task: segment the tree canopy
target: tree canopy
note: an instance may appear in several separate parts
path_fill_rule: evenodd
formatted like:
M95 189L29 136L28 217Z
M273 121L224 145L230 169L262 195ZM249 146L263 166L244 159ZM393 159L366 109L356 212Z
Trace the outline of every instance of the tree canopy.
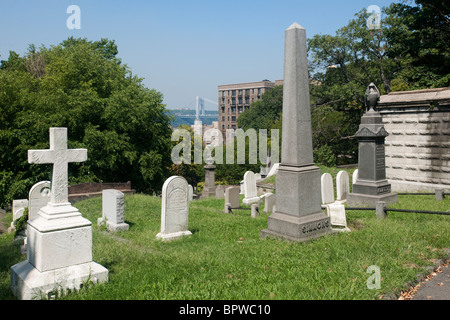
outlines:
M379 29L368 28L367 22L370 15L365 8L355 14L354 18L345 26L336 31L335 35L315 35L308 40L309 67L311 82L310 90L314 153L315 161L328 165L355 163L357 154L357 141L352 137L358 128L365 104L364 97L367 86L373 81L383 95L393 91L450 86L450 70L448 45L450 38L449 6L442 0L425 1L416 0L416 6L403 3L394 3L384 9ZM244 128L281 128L282 96L282 86L269 91L238 118L238 126Z
M166 174L165 168L170 165L170 120L162 103L162 94L143 85L142 79L132 75L127 66L117 57L118 49L114 42L106 39L92 41L70 38L51 48L30 46L28 52L22 57L11 51L8 60L0 62L0 206L19 197L27 197L27 193L32 184L50 178L50 165L30 165L27 161L27 149L49 149L49 127L68 127L68 148L88 148L88 162L69 165L69 183L92 182L119 182L132 181L134 188L140 191L152 191L160 189Z

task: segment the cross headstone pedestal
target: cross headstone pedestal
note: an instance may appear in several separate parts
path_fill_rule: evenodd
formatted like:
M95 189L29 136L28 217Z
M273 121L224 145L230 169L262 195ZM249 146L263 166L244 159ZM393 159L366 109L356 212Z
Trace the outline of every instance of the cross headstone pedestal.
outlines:
M45 296L55 289L64 291L68 288L76 289L89 278L93 283L108 281L108 270L92 260L92 235L91 222L81 216L80 212L68 202L68 162L82 162L87 160L87 149L67 149L67 128L50 128L50 150L28 150L28 162L39 164L53 164L52 173L50 200L47 205L41 208L33 219L28 221L27 232L27 259L11 267L11 289L14 295L20 299L27 300Z
M268 220L268 228L261 231L261 237L272 236L294 241L305 241L319 237L331 231L330 224L330 219L321 209L320 169L314 165L313 155L311 119L309 92L310 82L308 72L306 30L295 22L285 32L284 76L283 91L282 154L281 163L276 178L276 208Z

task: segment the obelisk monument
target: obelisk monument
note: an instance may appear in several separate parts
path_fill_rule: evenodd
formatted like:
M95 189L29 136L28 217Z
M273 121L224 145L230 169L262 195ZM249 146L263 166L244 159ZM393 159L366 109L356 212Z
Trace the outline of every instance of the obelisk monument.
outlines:
M285 43L282 133L282 155L281 162L276 179L276 210L268 219L268 228L261 231L262 239L267 236L281 238L294 241L305 241L316 238L331 232L329 217L321 209L321 173L319 168L314 165L309 90L309 81L307 59L306 30L295 22L285 32Z

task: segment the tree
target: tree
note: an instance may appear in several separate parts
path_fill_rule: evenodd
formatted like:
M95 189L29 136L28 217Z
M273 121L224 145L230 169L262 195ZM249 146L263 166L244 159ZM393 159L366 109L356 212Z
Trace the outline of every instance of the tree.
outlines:
M88 148L88 161L81 164L69 164L69 183L92 182L110 182L131 181L134 188L141 192L159 191L167 174L166 167L170 166L170 120L162 103L162 95L155 90L146 88L140 78L131 75L130 70L116 57L118 50L114 42L104 39L97 41L69 38L57 46L36 48L32 45L23 58L11 51L8 61L1 61L0 72L0 173L0 205L4 205L13 199L26 196L31 184L50 177L50 166L30 165L27 161L27 149L47 149L49 145L49 127L68 127L68 148Z
M414 89L434 87L445 87L450 86L450 53L449 49L450 37L450 8L447 1L441 0L415 0L416 6L408 5L404 3L394 3L386 10L389 15L385 21L391 25L385 32L392 45L389 55L391 57L401 57L407 60L408 62L398 76L397 83L404 83L403 89Z

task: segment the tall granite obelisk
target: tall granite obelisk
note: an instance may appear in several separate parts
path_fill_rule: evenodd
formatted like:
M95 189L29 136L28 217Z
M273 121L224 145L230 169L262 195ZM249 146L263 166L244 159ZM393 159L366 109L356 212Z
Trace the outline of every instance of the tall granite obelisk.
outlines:
M261 231L261 237L276 237L294 241L306 241L331 232L329 217L321 209L321 173L319 168L314 165L313 156L312 136L307 58L306 30L295 22L285 32L285 43L282 133L282 155L281 162L276 179L276 210L268 219L268 228Z

